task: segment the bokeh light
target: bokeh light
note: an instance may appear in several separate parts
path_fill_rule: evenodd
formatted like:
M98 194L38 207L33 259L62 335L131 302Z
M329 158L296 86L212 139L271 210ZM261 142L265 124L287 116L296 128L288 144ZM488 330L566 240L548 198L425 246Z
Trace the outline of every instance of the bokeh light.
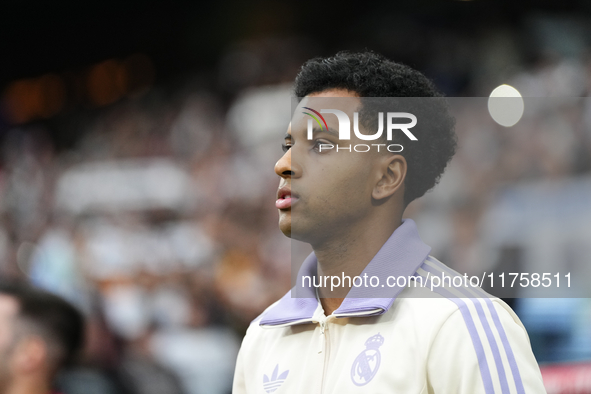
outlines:
M511 127L518 123L523 115L524 109L524 104L523 99L519 91L510 85L504 84L494 89L489 96L488 105L489 112L492 118L499 124L506 127Z

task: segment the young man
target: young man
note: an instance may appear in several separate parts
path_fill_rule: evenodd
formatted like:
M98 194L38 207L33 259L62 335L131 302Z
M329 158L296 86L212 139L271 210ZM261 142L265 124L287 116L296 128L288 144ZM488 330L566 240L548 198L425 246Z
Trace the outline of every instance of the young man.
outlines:
M314 251L303 263L294 288L252 323L242 344L235 373L234 394L252 393L544 393L543 382L525 330L517 317L506 304L471 286L434 285L434 277L447 276L457 278L458 274L430 256L430 248L420 240L414 221L401 219L406 206L435 185L455 151L454 124L440 95L429 80L418 72L370 52L360 53L340 53L330 58L309 60L302 68L294 83L296 96L301 98L285 138L285 153L274 168L280 179L276 205L279 210L279 228L289 237L310 243ZM396 127L396 117L406 117L406 127ZM388 129L393 134L380 137L376 130ZM334 292L335 278L342 279ZM411 130L413 115L417 123ZM367 141L375 133L376 141Z
M20 284L4 284L0 285L0 394L52 394L52 381L57 371L71 361L83 343L83 317L75 308L57 296Z

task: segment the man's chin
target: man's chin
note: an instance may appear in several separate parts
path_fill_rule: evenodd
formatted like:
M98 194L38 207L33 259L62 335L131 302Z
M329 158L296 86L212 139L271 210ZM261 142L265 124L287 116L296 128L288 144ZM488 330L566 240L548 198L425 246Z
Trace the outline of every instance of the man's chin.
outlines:
M305 242L305 237L302 236L302 231L298 231L297 227L293 227L290 215L286 215L284 216L280 216L279 223L279 228L285 236L294 240Z
M287 237L291 238L291 212L280 212L279 223L279 228L283 233Z
M291 227L285 228L284 228L280 226L280 229L285 236L289 238L291 238Z
M308 229L301 220L301 217L295 224L292 219L291 210L286 212L280 212L279 221L279 228L285 236L297 241L305 242L306 243L310 243L313 238L309 233Z
M301 231L299 231L290 224L285 226L282 226L280 222L280 229L286 237L290 238L295 241L298 241L306 243L311 243L310 241L310 237L305 235L305 232Z

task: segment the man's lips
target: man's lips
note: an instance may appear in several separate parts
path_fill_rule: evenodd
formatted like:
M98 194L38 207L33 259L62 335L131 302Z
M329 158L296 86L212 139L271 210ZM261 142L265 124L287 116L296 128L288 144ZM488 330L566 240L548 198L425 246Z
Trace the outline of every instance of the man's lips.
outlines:
M275 204L278 209L289 209L294 204L298 201L298 196L292 193L290 189L286 187L279 189L277 195L278 199L277 199Z
M292 204L292 200L294 200L293 202L298 199L293 199L290 197L286 197L288 198L280 199L276 200L276 202L275 204L278 209L286 209L291 208Z

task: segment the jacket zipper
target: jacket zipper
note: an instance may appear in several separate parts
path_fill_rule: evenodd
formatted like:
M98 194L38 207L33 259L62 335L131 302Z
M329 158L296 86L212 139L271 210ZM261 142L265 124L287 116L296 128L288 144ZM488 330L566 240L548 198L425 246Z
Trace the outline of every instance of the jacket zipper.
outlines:
M322 375L320 393L321 394L324 392L325 379L326 375L326 370L327 370L330 353L330 346L328 328L326 320L320 322L321 335L322 335L323 350L320 351L324 353L324 358Z

